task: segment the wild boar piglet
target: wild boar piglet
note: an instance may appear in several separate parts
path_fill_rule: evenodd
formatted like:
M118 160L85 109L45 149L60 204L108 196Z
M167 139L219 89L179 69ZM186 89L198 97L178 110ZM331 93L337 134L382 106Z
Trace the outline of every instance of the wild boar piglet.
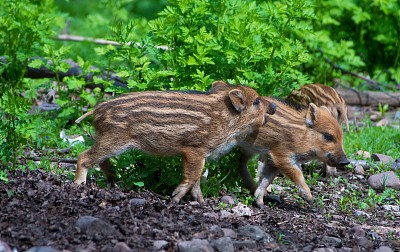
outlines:
M181 155L183 160L183 180L173 193L173 202L178 202L193 186L200 178L206 158L216 159L225 154L232 148L267 122L267 116L275 113L275 104L271 103L260 97L256 91L249 87L241 85L230 85L218 80L208 92L151 91L130 93L99 104L91 111L85 114L76 120L77 124L87 116L94 115L94 126L96 131L95 142L93 146L79 155L74 183L86 183L87 170L98 163L108 178L115 179L115 174L110 170L108 158L115 156L129 149L136 149L151 154L161 156L168 156ZM200 203L205 203L199 186L191 190L192 197Z

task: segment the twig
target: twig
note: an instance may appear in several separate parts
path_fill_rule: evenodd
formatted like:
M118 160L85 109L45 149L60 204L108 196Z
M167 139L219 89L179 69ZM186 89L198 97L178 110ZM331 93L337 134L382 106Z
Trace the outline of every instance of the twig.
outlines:
M67 41L84 42L82 41L90 42L98 44L107 45L121 46L125 45L126 46L130 46L133 44L140 48L144 48L143 47L140 43L136 42L127 42L126 44L122 44L115 41L94 38L88 37L79 36L66 34L61 34L54 38L55 39L65 41ZM165 45L160 45L162 46L155 46L155 48L165 50L169 50L169 47Z
M344 74L352 75L353 76L363 80L369 83L375 84L374 85L378 88L383 84L379 82L371 79L367 77L361 75L357 73L347 70L335 63L326 56L324 56L324 54L323 50L319 49L319 50L325 61L331 65L334 68L339 70Z
M75 164L77 163L77 159L73 158L49 158L51 159L47 159L50 160L52 162L59 162ZM35 161L40 161L43 159L39 157L34 156L36 157L27 157L26 159L32 160Z

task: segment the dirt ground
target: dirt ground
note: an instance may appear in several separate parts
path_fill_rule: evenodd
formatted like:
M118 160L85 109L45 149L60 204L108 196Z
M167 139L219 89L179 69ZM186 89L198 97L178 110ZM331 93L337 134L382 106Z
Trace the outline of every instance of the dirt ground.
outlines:
M263 210L253 206L245 209L251 216L241 214L234 209L238 206L243 206L236 201L233 206L225 206L219 202L220 198L206 198L206 205L201 206L187 198L177 205L169 205L169 198L146 191L137 192L124 190L117 188L100 189L94 184L83 186L77 186L43 170L35 171L19 171L9 174L9 183L0 183L0 251L6 251L4 243L16 251L25 251L31 248L35 251L216 251L375 251L400 251L400 218L378 207L372 210L343 212L338 210L339 195L334 197L343 185L321 181L319 186L313 186L313 193L325 194L324 209L311 205L303 204L298 200L292 200L294 196L290 192L282 196L271 196ZM365 187L365 180L355 178L353 186L359 186L360 190ZM340 176L354 176L345 172Z

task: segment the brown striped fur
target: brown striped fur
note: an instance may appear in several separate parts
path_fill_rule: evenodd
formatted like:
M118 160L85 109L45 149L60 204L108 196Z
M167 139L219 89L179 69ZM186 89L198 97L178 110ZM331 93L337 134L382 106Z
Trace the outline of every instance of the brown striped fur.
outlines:
M286 100L302 106L307 107L310 103L314 103L318 106L326 106L331 112L334 117L338 120L339 124L345 123L347 131L349 131L349 125L347 113L347 105L343 98L334 88L321 84L306 84L298 90L293 90L289 95Z
M312 103L305 109L299 111L288 105L273 98L263 97L268 101L277 105L276 111L275 115L269 118L267 125L261 127L257 135L253 135L240 146L243 154L240 166L239 171L247 187L255 194L258 206L263 207L263 199L266 189L280 172L290 179L298 186L301 196L308 201L312 201L312 196L310 190L305 181L302 171L300 167L300 163L312 160L319 160L332 166L342 166L349 163L343 148L343 132L337 121L326 107L318 107ZM261 180L257 188L247 168L247 162L253 155L261 153L263 164L261 171ZM245 145L251 143L251 145Z
M91 111L80 117L76 122L78 123L86 117L93 114L96 133L96 139L93 146L79 155L77 169L74 182L80 184L86 182L87 170L94 165L98 163L109 179L114 177L109 168L108 158L119 154L128 149L138 149L153 155L166 156L181 155L183 159L184 181L173 191L173 201L178 202L193 186L200 178L206 157L218 158L266 123L267 115L275 113L275 105L270 103L263 99L251 88L244 86L237 86L229 85L223 82L215 82L212 89L207 92L185 92L169 91L139 92L127 94L98 105ZM194 198L201 203L205 202L198 184L191 192Z

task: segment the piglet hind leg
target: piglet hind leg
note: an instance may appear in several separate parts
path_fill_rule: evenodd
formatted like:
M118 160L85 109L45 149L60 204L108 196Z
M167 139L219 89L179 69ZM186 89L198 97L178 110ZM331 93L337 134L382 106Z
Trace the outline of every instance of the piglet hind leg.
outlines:
M194 197L200 204L204 204L204 199L200 187L200 179L203 169L205 161L205 155L200 154L198 151L192 150L188 150L183 153L183 166L184 170L183 174L184 178L180 185L175 189L172 195L172 202L178 203L181 199L189 190L193 188L192 192L191 192Z
M97 139L94 145L90 149L83 152L79 155L77 165L77 169L75 175L74 183L79 184L86 183L87 174L89 169L96 164L100 164L101 169L104 171L108 179L112 179L115 174L110 170L110 164L108 158L115 155L119 151L112 148L112 145L101 145L99 139Z

